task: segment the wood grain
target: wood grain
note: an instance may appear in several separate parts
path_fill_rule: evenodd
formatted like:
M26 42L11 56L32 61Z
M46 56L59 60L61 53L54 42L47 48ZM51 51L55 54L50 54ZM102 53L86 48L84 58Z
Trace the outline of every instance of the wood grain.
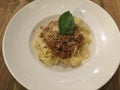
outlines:
M24 6L34 0L0 0L0 90L27 90L14 79L8 70L4 62L3 56L2 53L2 41L4 32L7 25L9 21L16 12ZM110 14L117 24L120 30L120 0L90 0L92 1L99 5L100 6L104 9ZM120 67L119 67L115 74L104 86L99 89L100 90L120 90Z

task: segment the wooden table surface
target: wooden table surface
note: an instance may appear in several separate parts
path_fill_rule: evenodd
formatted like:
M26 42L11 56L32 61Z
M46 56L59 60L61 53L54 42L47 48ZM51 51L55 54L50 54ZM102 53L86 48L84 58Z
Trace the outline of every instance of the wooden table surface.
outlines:
M28 90L26 89L15 80L8 70L4 62L3 56L2 53L2 41L4 32L7 25L9 21L16 12L21 8L32 1L34 0L0 0L0 90ZM120 0L90 0L96 3L103 8L110 14L117 24L120 30ZM114 75L109 81L109 82L104 85L104 86L99 89L100 90L120 90L120 66Z

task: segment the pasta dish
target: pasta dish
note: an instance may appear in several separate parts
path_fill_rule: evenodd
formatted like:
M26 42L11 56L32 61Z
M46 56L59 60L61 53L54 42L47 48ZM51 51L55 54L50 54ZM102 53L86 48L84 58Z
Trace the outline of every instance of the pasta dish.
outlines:
M90 34L90 30L84 25L84 21L79 18L73 17L75 25L74 26L73 30L74 31L69 31L72 30L67 28L68 31L60 31L60 27L61 23L59 20L61 19L54 21L50 21L47 26L40 26L40 28L41 32L40 32L38 37L34 42L34 46L37 51L39 60L45 64L46 65L50 67L56 65L61 65L65 67L76 67L80 65L82 61L86 59L90 56L90 52L88 48L88 44L89 45L91 41ZM65 25L64 27L66 27ZM65 33L62 33L63 32ZM68 33L69 32L71 33Z

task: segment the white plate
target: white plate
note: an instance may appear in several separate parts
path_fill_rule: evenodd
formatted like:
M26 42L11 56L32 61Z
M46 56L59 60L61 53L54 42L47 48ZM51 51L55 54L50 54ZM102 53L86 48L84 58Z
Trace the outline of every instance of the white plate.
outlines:
M17 80L23 85L27 88L31 90L85 90L95 90L99 88L103 85L112 77L116 70L119 64L120 58L120 36L119 31L115 23L111 17L101 8L95 4L90 1L86 0L53 0L52 1L48 0L38 0L33 2L26 6L22 9L15 15L7 26L3 41L3 53L7 67L15 78ZM31 34L36 25L42 20L47 17L65 12L67 10L71 11L74 15L80 17L88 24L92 31L94 39L91 45L91 56L88 61L81 66L75 69L67 71L62 71L60 72L56 70L51 70L46 67L42 65L34 58L30 49L30 40Z

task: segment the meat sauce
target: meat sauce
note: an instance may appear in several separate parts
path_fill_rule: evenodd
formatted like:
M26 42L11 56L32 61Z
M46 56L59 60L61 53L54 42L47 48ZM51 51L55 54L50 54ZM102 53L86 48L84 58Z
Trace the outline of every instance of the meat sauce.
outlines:
M57 25L57 22L56 21L52 21L48 26L44 28L40 36L44 41L46 44L51 50L53 55L57 56L63 59L70 58L72 55L76 47L78 49L80 48L82 43L84 39L83 35L81 34L83 33L80 33L77 26L75 27L73 33L68 35L63 35L57 31L54 31L52 30L55 25Z

